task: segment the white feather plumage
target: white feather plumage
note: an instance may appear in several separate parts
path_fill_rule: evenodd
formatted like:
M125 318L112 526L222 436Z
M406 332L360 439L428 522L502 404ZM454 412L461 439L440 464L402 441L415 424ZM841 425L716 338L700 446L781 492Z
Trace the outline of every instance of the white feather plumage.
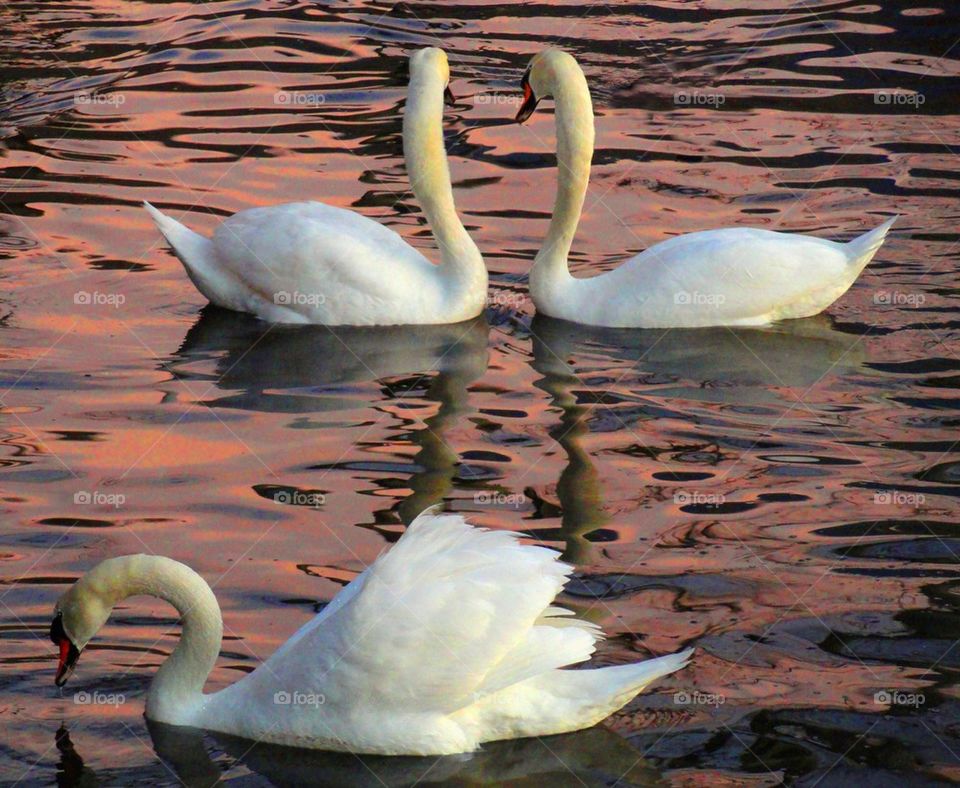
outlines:
M594 141L594 122L590 93L583 73L571 54L550 48L532 59L528 77L532 97L554 96L556 103L558 166L557 194L548 233L530 271L530 294L538 311L555 318L603 327L674 328L721 326L761 326L785 319L807 317L820 313L846 292L880 248L895 218L846 244L815 237L739 227L697 232L670 238L629 259L613 270L587 279L571 276L567 261L588 186Z
M218 693L202 695L201 664L215 660L220 638L219 608L204 581L187 567L165 558L134 556L104 562L79 581L60 602L65 632L82 647L95 631L77 631L87 609L107 610L130 591L153 593L177 604L185 621L181 648L192 653L194 661L175 652L161 669L148 695L147 716L160 722L194 726L278 744L367 753L433 755L471 751L485 741L559 733L590 727L621 707L654 680L685 666L693 649L640 663L593 669L562 669L588 659L601 635L599 628L552 604L572 571L552 549L522 544L514 533L474 528L458 515L424 513L411 524L400 540L338 594L322 612L304 626L255 671Z
M411 78L403 123L404 149L411 185L432 228L440 251L441 262L436 266L389 228L355 212L313 201L254 208L234 214L217 227L211 239L202 236L145 202L145 207L200 292L218 306L255 315L270 322L351 325L443 324L464 321L479 315L485 304L488 275L481 255L456 214L442 134L443 101L449 70L445 53L436 47L417 51L410 59Z

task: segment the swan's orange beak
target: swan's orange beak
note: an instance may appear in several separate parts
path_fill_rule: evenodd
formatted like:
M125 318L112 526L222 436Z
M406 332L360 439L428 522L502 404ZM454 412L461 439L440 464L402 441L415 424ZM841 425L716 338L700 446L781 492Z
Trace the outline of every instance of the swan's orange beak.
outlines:
M51 625L50 636L53 643L58 646L59 652L58 666L55 678L55 683L58 687L62 687L72 673L79 657L79 651L66 634L62 624L62 615L58 613Z
M535 96L525 74L522 84L523 92L523 100L519 110L515 118L516 122L523 123L532 115L537 106L539 99Z

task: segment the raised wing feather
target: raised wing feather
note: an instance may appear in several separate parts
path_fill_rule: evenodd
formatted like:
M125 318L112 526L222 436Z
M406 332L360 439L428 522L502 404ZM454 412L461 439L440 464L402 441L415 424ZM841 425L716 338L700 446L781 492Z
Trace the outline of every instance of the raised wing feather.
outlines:
M460 516L422 514L396 544L335 598L325 611L307 625L248 679L257 677L278 687L323 693L327 707L391 709L450 712L468 705L479 697L529 677L589 657L598 632L591 624L573 625L549 605L562 588L572 568L558 561L555 551L519 543L513 533L472 528Z

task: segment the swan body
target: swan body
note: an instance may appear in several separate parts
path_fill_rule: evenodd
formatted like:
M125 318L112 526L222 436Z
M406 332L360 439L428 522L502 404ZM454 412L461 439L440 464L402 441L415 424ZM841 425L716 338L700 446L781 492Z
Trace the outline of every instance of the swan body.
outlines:
M431 226L440 249L441 264L435 265L388 227L352 211L311 201L248 209L235 214L218 226L211 239L199 235L146 202L145 207L185 268L193 283L214 305L251 314L272 322L336 325L451 324L477 316L485 305L488 275L481 255L456 214L442 134L443 104L449 72L446 56L441 49L429 48L416 52L410 59L411 76L403 124L404 149L411 185Z
M472 751L482 742L568 732L592 726L628 702L651 682L685 666L693 649L639 663L584 670L561 670L589 658L601 633L597 627L552 604L572 570L549 549L520 544L513 533L473 528L459 516L423 513L409 527L398 542L355 579L257 669L221 692L202 694L203 685L219 654L222 629L220 612L210 587L193 570L168 558L143 555L107 559L81 578L58 602L50 635L62 652L56 683L64 684L82 650L122 598L147 593L166 599L180 611L184 629L179 645L159 669L147 694L146 717L159 723L197 727L271 743L321 749L392 755L439 755Z
M729 228L681 235L656 244L609 272L585 280L571 276L568 267L568 256L586 193L593 150L594 132L592 105L585 77L573 56L559 50L547 50L535 56L523 81L524 102L516 118L523 123L545 95L556 98L558 189L549 231L530 272L530 293L537 310L552 317L598 326L651 328L766 325L779 320L812 316L824 310L846 291L880 248L895 218L848 243L759 229Z

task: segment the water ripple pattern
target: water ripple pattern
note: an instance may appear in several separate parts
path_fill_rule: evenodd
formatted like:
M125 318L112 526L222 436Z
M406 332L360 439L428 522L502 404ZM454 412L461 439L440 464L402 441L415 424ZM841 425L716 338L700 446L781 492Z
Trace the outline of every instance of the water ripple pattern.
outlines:
M0 599L2 609L0 782L24 784L329 784L774 785L937 784L960 780L960 629L958 263L960 259L960 17L947 1L863 3L841 0L504 2L224 0L203 3L10 0L0 5ZM255 667L399 535L415 513L438 502L486 527L516 529L561 551L578 569L563 601L610 633L595 662L620 663L697 645L694 665L644 694L602 728L582 734L492 746L468 759L378 759L283 751L143 722L145 688L180 633L172 610L147 599L124 604L85 654L71 687L58 695L47 628L54 599L102 557L142 551L185 560L211 582L225 612L225 642L210 688L220 688ZM457 102L444 119L457 207L491 267L490 307L482 318L456 326L377 330L277 327L207 308L139 205L146 198L201 233L242 208L315 198L377 218L436 260L434 245L403 168L400 134L408 51L435 44L448 50ZM872 266L827 314L763 330L601 331L535 316L524 278L549 221L556 170L552 103L518 127L519 80L531 54L550 44L571 50L586 71L596 109L597 145L590 189L570 263L575 276L590 276L673 234L741 224L849 240L895 212L902 217Z

